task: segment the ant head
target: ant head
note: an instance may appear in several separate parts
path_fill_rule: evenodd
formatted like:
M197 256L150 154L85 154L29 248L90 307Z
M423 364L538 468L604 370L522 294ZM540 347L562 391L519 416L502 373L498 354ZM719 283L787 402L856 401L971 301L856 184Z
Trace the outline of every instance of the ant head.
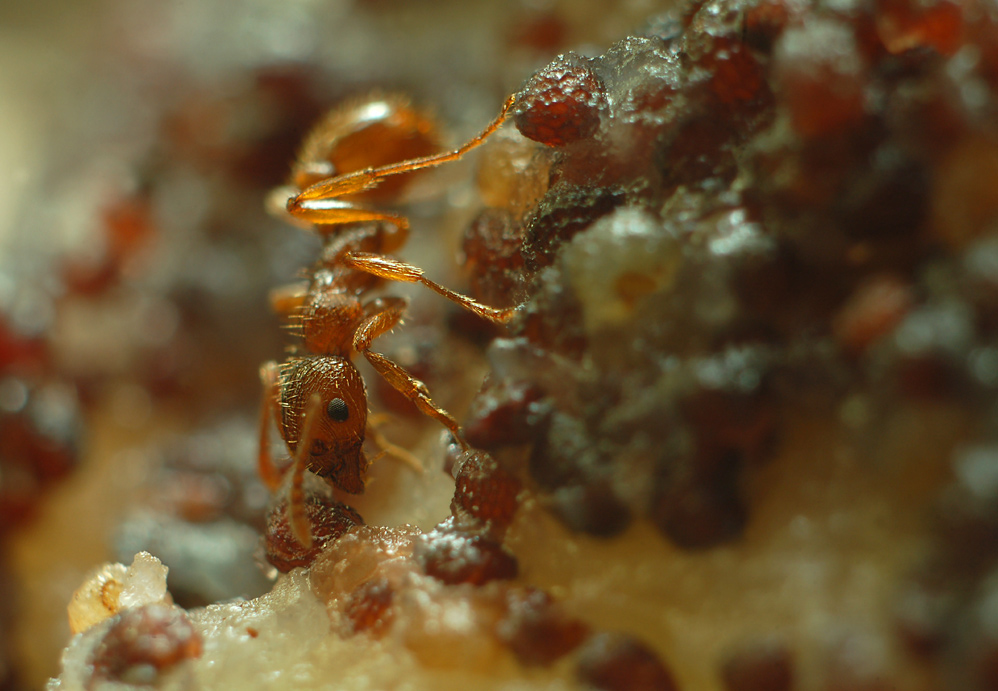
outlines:
M294 358L285 364L281 377L282 434L292 451L296 451L304 428L304 418L310 398L317 394L320 401L316 419L312 424L306 454L306 465L310 471L328 480L337 487L349 493L362 493L364 488L364 479L369 462L363 452L367 415L367 403L365 386L359 373L350 361L340 356Z

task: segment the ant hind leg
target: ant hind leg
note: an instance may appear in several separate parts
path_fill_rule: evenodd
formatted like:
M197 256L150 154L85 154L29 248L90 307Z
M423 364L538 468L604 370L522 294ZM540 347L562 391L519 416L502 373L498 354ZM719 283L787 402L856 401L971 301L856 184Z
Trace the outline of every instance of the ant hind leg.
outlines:
M405 464L418 473L424 473L425 469L421 461L414 455L405 449L397 445L392 443L378 430L377 425L379 421L371 418L376 417L383 417L381 416L369 416L367 423L366 436L385 454Z

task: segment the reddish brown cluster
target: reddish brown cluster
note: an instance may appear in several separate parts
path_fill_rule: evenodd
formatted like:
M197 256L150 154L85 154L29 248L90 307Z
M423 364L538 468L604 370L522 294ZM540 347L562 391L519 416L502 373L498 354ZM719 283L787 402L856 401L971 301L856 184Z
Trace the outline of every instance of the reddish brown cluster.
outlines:
M90 663L94 669L91 682L108 681L148 686L155 684L161 675L185 660L201 657L202 640L182 609L169 605L152 604L125 610L118 616L91 655Z
M954 482L938 500L938 545L898 598L900 639L956 688L991 689L998 678L998 639L993 632L998 533L994 504L995 432L991 419L998 389L998 259L996 186L998 179L998 19L987 3L944 0L882 0L854 3L795 3L778 0L711 0L668 12L649 22L647 34L622 41L584 66L601 80L607 104L592 135L577 138L555 151L546 194L523 214L507 190L467 232L469 248L485 237L521 237L523 303L509 335L491 346L491 376L473 404L466 429L510 471L528 472L550 511L572 530L609 538L625 530L636 515L650 519L671 542L686 549L705 549L740 539L755 510L749 493L761 465L777 455L785 422L806 408L845 433L880 440L878 425L895 412L931 402L958 410L982 441L954 454ZM595 636L578 651L581 678L596 688L674 687L642 645ZM718 675L730 690L795 688L794 650L783 644L744 646L722 662ZM882 670L862 671L845 647L827 654L828 688L881 688L895 682ZM559 61L530 81L521 99L542 102L563 65ZM473 254L491 256L504 271L508 249ZM557 113L572 111L574 98L564 93ZM538 126L538 141L563 140Z
M549 146L562 146L592 137L599 130L602 114L607 104L606 92L600 77L578 56L570 53L560 57L532 77L517 96L517 108L514 120L517 128L524 136Z
M552 264L561 246L597 219L609 213L624 202L625 196L621 189L573 185L562 183L554 187L538 206L527 221L523 250L525 266L531 273Z
M306 485L305 513L312 537L312 546L305 548L293 532L289 523L288 501L287 492L280 493L269 510L264 538L265 555L269 563L283 573L295 568L309 566L326 545L340 537L353 527L365 524L362 517L350 506L334 500L326 487L316 482Z

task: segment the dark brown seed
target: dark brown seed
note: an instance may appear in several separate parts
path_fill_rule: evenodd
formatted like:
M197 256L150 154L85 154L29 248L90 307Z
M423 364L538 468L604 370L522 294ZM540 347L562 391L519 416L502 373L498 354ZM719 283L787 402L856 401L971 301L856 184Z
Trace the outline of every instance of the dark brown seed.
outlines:
M625 197L624 192L612 188L575 186L568 183L559 183L543 198L527 221L522 252L525 269L530 273L553 263L561 245L589 226L595 221L624 203Z
M296 567L309 566L326 544L340 537L352 527L365 524L362 517L351 507L336 501L320 492L308 492L306 498L306 514L313 540L312 547L305 549L294 535L288 521L287 500L285 494L271 508L267 517L267 526L264 540L266 560L281 572L287 572Z
M606 92L602 80L575 54L567 54L560 57L532 77L518 95L514 119L517 129L526 137L549 146L558 146L592 137L600 127L601 114L607 104Z
M641 642L625 634L613 633L601 633L590 638L579 651L578 677L581 682L601 691L676 691L677 687L672 676L654 652Z
M155 682L159 673L184 660L200 657L202 650L202 640L182 609L162 604L151 604L123 611L94 650L90 662L93 668L93 679L108 680L136 684L151 684Z
M452 512L460 509L483 521L492 521L501 526L506 526L511 522L514 514L519 505L518 495L522 486L517 478L498 466L495 460L485 452L473 452L466 457L457 474L455 494L452 504Z
M501 544L486 536L458 532L451 527L453 519L449 519L445 524L419 538L414 551L414 555L427 574L448 584L470 583L480 585L493 580L506 580L514 578L518 572L518 562Z
M381 636L391 624L394 618L394 614L391 608L394 598L394 590L386 579L378 578L364 583L352 592L347 598L343 610L346 617L351 623L354 632L366 631L377 637Z
M793 662L791 654L783 641L776 639L770 639L759 641L754 641L735 650L730 654L722 668L722 677L727 691L790 691L793 687Z
M472 295L487 304L495 306L514 305L523 299L523 259L521 250L524 230L522 222L505 209L486 208L475 217L466 229L462 245Z
M595 482L590 484L564 487L557 490L552 497L552 510L573 531L606 538L613 537L623 532L631 523L633 516L630 508L617 497L610 486L602 482Z
M701 450L692 462L696 475L678 482L663 481L654 498L651 513L652 521L678 546L688 549L704 549L736 539L741 535L747 520L747 509L739 489L739 480L743 454L733 449L717 449L708 447Z
M530 419L530 404L541 398L542 394L536 387L530 385L503 379L490 378L483 389L472 402L464 428L467 440L473 447L491 450L511 445L528 443L533 440L535 432Z
M510 648L521 664L528 666L548 666L580 645L589 633L589 628L585 623L566 614L544 591L529 588L511 590L507 596L507 614L496 626L497 636Z

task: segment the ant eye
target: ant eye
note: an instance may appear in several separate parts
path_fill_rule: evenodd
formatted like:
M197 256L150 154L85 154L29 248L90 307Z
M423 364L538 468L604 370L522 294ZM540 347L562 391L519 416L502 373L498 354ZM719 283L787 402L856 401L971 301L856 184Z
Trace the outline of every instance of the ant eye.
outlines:
M327 405L326 411L329 418L335 421L340 422L346 421L349 416L349 409L345 401L340 398L333 398Z

